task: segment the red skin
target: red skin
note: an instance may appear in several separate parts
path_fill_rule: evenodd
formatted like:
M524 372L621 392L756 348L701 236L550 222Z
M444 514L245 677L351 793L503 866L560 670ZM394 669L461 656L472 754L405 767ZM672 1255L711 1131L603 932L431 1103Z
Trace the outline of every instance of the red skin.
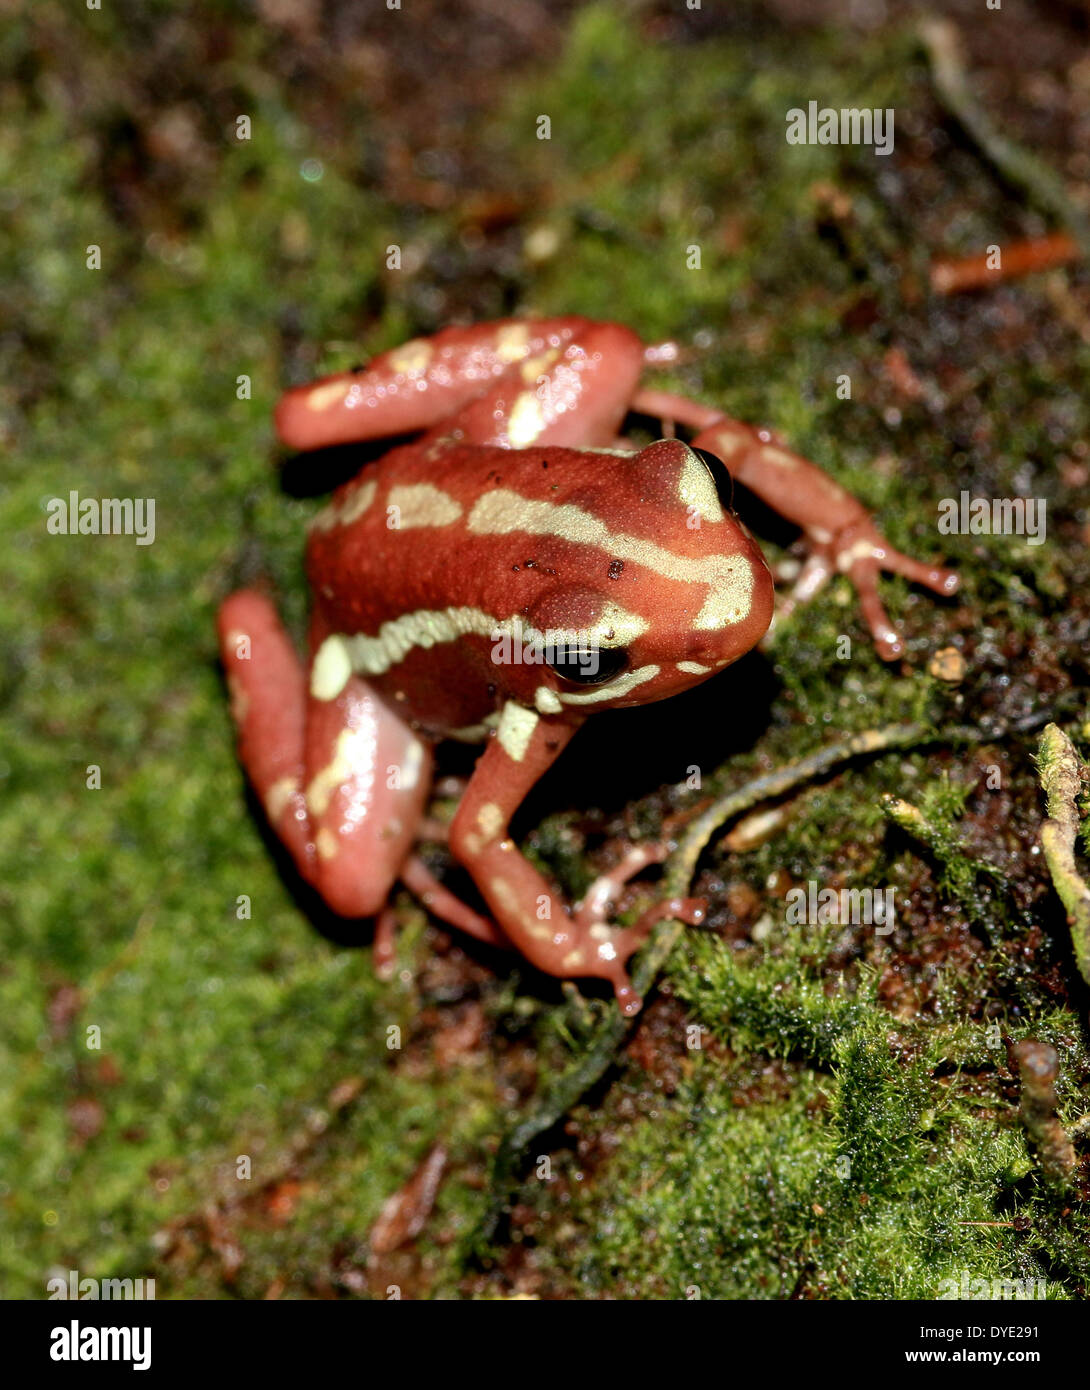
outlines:
M621 460L611 453L628 409L675 420L696 431L692 446L723 458L734 476L804 530L812 553L799 588L806 597L837 567L851 576L882 656L898 656L902 642L881 608L875 581L879 569L896 571L949 595L957 577L898 554L878 534L862 506L819 469L762 432L684 398L637 389L644 364L663 357L622 326L570 317L456 328L381 355L361 369L286 392L275 413L281 439L299 449L423 430L340 489L311 527L306 563L315 600L305 672L267 599L252 590L236 593L220 608L219 628L243 765L302 875L344 916L378 915L398 876L420 892L433 912L483 940L512 945L548 974L607 978L629 1014L639 1008L625 965L654 920L670 913L697 922L703 910L693 899L660 904L630 930L606 930L610 902L626 879L661 854L657 846L635 849L572 910L509 841L506 827L521 802L591 712L661 699L702 681L757 644L773 617L773 583L754 539L717 499L708 468L679 440L663 440ZM451 851L469 870L494 916L482 919L435 882L411 852L429 795L432 741L492 719L485 746L450 830ZM612 680L575 685L546 665L511 661L495 644L502 621L547 633L595 634L609 658L622 646L627 662ZM390 916L380 917L379 963L391 965Z

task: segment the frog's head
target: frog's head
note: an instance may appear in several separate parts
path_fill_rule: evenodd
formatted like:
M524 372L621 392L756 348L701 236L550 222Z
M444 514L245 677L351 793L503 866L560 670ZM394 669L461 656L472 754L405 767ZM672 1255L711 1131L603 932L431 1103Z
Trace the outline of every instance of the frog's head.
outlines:
M649 703L700 683L750 650L767 631L773 612L773 582L756 542L731 510L731 480L722 460L675 440L662 440L633 455L627 465L604 469L596 455L585 456L596 463L550 502L559 536L574 544L554 585L540 592L525 616L537 631L571 635L570 647L537 673L546 677L534 692L537 708L545 713L588 713L597 709Z

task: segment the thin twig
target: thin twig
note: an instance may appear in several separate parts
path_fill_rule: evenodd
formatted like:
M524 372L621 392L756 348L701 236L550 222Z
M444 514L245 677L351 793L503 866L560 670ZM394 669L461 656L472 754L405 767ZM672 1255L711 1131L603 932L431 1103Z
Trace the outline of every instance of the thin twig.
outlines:
M1041 845L1055 888L1067 912L1076 961L1083 977L1090 985L1090 887L1079 872L1075 857L1075 848L1081 820L1077 804L1079 798L1090 794L1090 771L1065 733L1055 723L1049 723L1041 736L1037 761L1041 783L1046 795L1048 818L1042 823L1040 835Z
M1076 1158L1072 1143L1058 1115L1058 1104L1055 1087L1059 1071L1059 1056L1052 1046L1030 1039L1024 1039L1014 1049L1022 1087L1020 1114L1035 1149L1043 1172L1050 1182L1062 1187L1069 1183L1076 1166Z
M1055 216L1074 235L1084 256L1090 256L1090 218L1070 197L1062 180L1047 164L1000 132L974 96L969 85L957 29L949 20L930 17L922 22L918 31L929 60L935 90L944 107L959 123L987 160L1008 183L1022 190L1037 207Z

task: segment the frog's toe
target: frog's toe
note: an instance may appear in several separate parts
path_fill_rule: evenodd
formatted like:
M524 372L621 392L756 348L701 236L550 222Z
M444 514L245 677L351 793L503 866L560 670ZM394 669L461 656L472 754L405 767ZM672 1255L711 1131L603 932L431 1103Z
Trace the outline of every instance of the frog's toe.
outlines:
M623 886L648 865L662 862L668 852L666 844L654 843L629 846L619 863L599 876L592 884L574 912L575 925L584 930L608 921Z

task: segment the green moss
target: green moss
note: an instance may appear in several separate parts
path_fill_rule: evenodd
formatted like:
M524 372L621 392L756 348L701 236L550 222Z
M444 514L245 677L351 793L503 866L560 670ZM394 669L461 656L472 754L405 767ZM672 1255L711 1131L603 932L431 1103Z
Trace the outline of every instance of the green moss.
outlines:
M931 1115L919 1110L927 1079L889 1054L884 1038L859 1032L845 1048L832 1079L799 1072L786 1099L742 1099L735 1086L750 1066L702 1057L672 1102L632 1127L594 1183L584 1193L573 1165L526 1194L535 1207L537 1239L584 1225L589 1237L577 1275L580 1287L596 1295L645 1298L772 1298L934 1299L944 1291L944 1279L1044 1279L1048 1297L1064 1297L1052 1260L1051 1239L969 1224L996 1220L996 1203L1010 1193L1004 1220L1034 1209L1013 1194L1008 1175L1024 1153L1018 1131ZM556 1195L576 1192L565 1216ZM1064 1259L1073 1254L1073 1242L1064 1242Z
M0 259L36 357L14 363L7 380L43 379L42 396L28 409L9 398L7 428L19 437L17 465L8 455L3 502L15 578L0 616L0 640L9 654L0 832L6 947L0 990L4 1063L0 1123L4 1186L3 1286L11 1296L41 1297L50 1265L89 1275L157 1273L160 1296L216 1294L220 1272L157 1265L153 1237L162 1227L243 1184L217 1178L242 1152L254 1155L254 1187L269 1176L269 1154L341 1076L362 1078L366 1096L321 1172L331 1203L299 1249L299 1293L308 1287L309 1250L365 1230L420 1146L438 1136L444 1079L406 1083L390 1065L385 1028L411 1024L410 995L375 983L367 954L326 942L293 902L247 808L215 656L214 613L247 536L286 593L289 617L302 626L301 527L316 504L283 497L268 470L269 414L277 392L276 325L286 303L297 306L303 336L318 340L377 275L377 262L344 257L370 202L328 165L317 185L299 177L309 138L272 91L250 91L253 141L226 141L202 224L189 236L140 242L93 194L92 145L72 137L57 109L24 109L0 134L3 185L20 190ZM154 498L156 541L47 535L44 498L86 495ZM241 1277L254 1297L285 1258L283 1232ZM63 985L81 992L69 1018L48 1029L49 1005ZM81 1139L67 1109L79 1100L95 1107L97 1131ZM469 1134L482 1122L462 1080L457 1111ZM103 271L85 268L87 245L102 246ZM120 62L136 37L119 31L112 40ZM237 376L251 377L252 399L236 399ZM101 768L101 790L87 789L89 766ZM237 918L239 895L250 899L250 916Z
M980 894L982 880L992 887L1007 887L1003 874L997 867L973 857L964 848L958 818L973 789L969 783L956 784L945 773L940 779L923 789L916 816L911 817L913 829L935 855L940 865L940 887L965 905L974 921L992 923L996 915L982 907Z
M713 938L697 936L690 941L684 964L674 973L675 985L697 1019L715 1035L744 1051L758 1050L785 1057L798 1057L830 1065L841 1041L866 1019L868 998L843 985L827 990L816 972L802 968L824 954L829 945L828 929L782 930L759 951L742 953L723 946Z

